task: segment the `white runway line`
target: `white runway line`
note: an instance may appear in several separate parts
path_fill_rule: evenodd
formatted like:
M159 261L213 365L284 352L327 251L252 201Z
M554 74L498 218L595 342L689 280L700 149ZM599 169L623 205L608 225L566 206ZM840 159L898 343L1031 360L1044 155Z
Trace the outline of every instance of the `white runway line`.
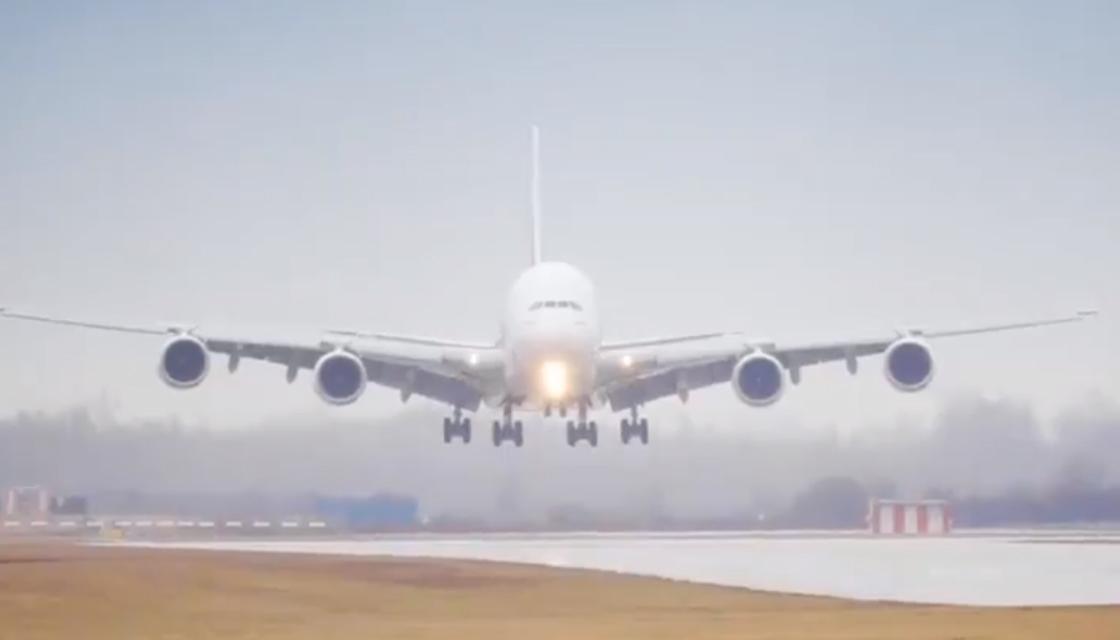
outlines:
M875 538L866 536L822 537L681 536L665 537L639 535L515 536L424 536L344 541L230 541L160 544L178 548L476 559L595 569L773 591L835 596L858 599L953 604L1025 606L1120 603L1120 543L1080 544L1059 539L1041 544L1026 541L1039 536L1024 531L1026 537Z

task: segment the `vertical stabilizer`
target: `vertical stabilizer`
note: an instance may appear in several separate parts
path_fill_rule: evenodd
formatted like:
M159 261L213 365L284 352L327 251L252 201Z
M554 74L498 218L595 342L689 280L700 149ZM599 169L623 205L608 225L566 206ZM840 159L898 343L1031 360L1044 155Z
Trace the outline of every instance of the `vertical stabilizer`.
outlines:
M541 245L541 229L540 168L540 132L537 126L533 125L531 129L532 164L531 185L531 212L532 218L531 225L532 237L531 258L533 266L542 262Z

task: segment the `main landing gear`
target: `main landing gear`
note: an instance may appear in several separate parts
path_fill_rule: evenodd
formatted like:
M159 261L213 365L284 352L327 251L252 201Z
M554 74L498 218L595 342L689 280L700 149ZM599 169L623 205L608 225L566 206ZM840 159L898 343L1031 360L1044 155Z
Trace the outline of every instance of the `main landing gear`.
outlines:
M587 440L590 446L596 447L598 443L598 431L596 422L587 420L587 402L580 402L578 410L578 421L567 421L567 441L569 446L573 447L582 440Z
M513 443L518 447L523 446L523 424L520 420L514 421L512 418L512 404L507 402L504 407L503 414L503 419L500 421L494 420L492 428L492 437L494 446L499 447L503 442L508 441Z
M463 418L461 408L455 407L452 417L444 418L443 425L443 435L445 443L449 443L457 437L461 439L464 444L469 443L471 439L471 420L468 418Z
M498 448L507 441L521 448L524 442L523 421L513 420L512 413L513 403L508 402L504 405L502 419L494 421L492 425L492 443ZM598 426L596 422L587 420L588 402L583 402L578 405L578 420L566 422L566 431L568 446L574 447L582 441L587 441L591 447L598 447ZM628 444L632 441L639 441L645 446L649 441L649 425L647 419L639 417L637 407L630 407L630 419L622 419L620 432L622 444ZM452 416L443 419L443 435L445 444L460 439L465 445L471 441L472 429L470 418L464 418L460 408L455 408ZM553 409L563 416L566 411L562 406Z
M631 419L621 419L621 440L623 444L629 444L631 439L640 440L643 445L649 444L649 427L647 418L639 418L636 407L631 407Z

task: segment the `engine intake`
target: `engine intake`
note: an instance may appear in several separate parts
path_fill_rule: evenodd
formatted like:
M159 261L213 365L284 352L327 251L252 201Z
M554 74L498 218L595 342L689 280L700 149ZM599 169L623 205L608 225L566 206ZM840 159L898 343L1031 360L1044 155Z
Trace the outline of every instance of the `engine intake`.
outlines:
M347 351L338 350L320 357L314 369L315 390L324 401L336 405L348 405L357 400L365 390L367 379L367 370L359 357Z
M746 356L739 361L732 371L732 386L739 399L749 405L759 407L771 405L780 398L784 390L783 366L774 356L759 353Z
M927 387L933 378L934 370L934 365L930 348L923 342L913 338L903 338L892 344L887 350L885 356L885 374L888 380L896 389L906 392L914 392L919 391Z
M183 389L195 387L203 381L208 373L209 367L209 354L203 342L194 336L183 335L174 338L165 345L160 360L158 369L161 379L168 385L174 388Z

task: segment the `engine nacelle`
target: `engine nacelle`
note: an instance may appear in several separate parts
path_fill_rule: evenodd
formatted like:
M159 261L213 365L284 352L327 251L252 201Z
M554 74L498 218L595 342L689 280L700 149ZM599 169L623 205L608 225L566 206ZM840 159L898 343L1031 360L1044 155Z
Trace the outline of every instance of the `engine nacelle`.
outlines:
M784 377L782 365L776 358L768 354L756 353L744 357L734 367L731 380L733 389L740 400L749 405L759 407L771 405L780 398L784 390Z
M192 388L200 384L208 374L209 366L209 354L204 343L196 337L188 335L181 335L172 339L164 346L159 363L158 370L161 379L169 386L180 389Z
M886 351L885 355L884 370L887 379L896 389L906 392L917 392L928 386L934 376L934 363L930 349L923 341L913 338L903 338L893 343Z
M326 402L336 405L348 405L357 400L365 390L367 381L367 372L364 364L359 357L347 351L336 350L321 357L316 364L314 371L314 387L319 396Z

